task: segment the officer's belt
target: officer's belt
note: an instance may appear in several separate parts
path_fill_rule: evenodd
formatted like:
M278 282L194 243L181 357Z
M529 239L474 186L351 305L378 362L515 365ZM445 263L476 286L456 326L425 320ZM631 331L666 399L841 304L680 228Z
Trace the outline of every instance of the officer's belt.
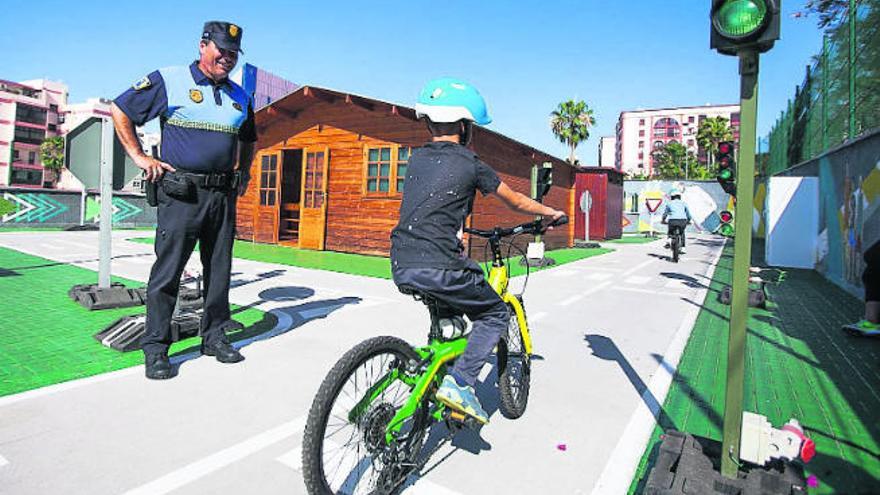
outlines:
M238 186L240 175L236 172L208 173L204 174L198 173L184 172L178 170L176 173L184 176L191 180L197 187L206 188L234 188Z

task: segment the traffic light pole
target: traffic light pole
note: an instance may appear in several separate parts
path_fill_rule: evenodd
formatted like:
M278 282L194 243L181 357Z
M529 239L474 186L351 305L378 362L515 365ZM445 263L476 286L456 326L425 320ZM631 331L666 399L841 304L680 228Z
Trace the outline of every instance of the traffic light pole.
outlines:
M733 479L737 478L742 422L746 332L749 308L748 303L748 282L751 253L754 183L759 54L754 51L741 51L739 55L741 82L741 116L739 148L739 161L736 171L736 189L734 255L732 278L732 295L730 309L726 393L724 413L721 468L722 476Z

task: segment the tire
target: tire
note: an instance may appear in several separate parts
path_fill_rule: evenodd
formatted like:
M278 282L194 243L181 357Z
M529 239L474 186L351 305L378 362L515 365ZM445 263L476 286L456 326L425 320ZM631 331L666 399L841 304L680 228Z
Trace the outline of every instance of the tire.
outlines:
M675 264L679 262L679 247L680 243L679 239L678 234L672 236L671 244L672 256L672 260Z
M517 419L524 414L528 401L530 386L530 355L525 352L525 348L516 314L512 306L508 306L510 317L506 336L505 334L499 343L499 388L500 400L499 409L503 416L509 419Z
M429 424L427 402L402 427L401 442L386 446L384 440L385 428L393 415L407 401L411 390L402 382L393 382L365 411L355 423L348 420L348 414L367 389L385 375L385 370L404 366L411 360L419 360L419 355L404 341L394 337L383 336L369 339L349 350L332 368L320 386L310 410L303 437L302 463L306 487L309 495L323 495L341 492L354 494L367 493L392 493L402 484L409 472L406 468L383 460L393 448L395 459L411 463L415 461L422 447ZM332 432L327 435L331 414L335 422L331 426ZM334 455L340 455L337 466L333 463ZM353 463L349 462L348 449L354 456ZM355 391L345 390L353 383ZM329 436L347 443L341 445ZM325 450L329 451L328 459L324 459ZM329 477L327 473L335 466Z

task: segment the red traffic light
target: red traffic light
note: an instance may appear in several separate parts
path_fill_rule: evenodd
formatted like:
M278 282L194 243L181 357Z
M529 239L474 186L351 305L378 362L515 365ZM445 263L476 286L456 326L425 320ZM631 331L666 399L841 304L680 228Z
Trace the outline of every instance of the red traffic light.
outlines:
M728 142L723 142L718 144L718 152L723 154L727 154L732 153L733 149L732 148L732 143Z
M733 219L733 213L727 210L724 210L719 213L719 215L721 222L726 223L730 223Z

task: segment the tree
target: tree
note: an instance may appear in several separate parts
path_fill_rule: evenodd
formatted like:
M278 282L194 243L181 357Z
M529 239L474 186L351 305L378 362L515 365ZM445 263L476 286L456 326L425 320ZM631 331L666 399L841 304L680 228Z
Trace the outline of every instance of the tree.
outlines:
M575 150L578 145L588 139L590 134L590 129L595 123L592 109L583 101L569 100L558 105L557 109L551 113L550 126L552 131L559 141L569 146L570 152L567 161L574 166L576 161Z
M40 156L43 167L54 172L60 171L64 165L64 138L60 136L47 138L40 146Z
M834 27L836 23L844 19L849 7L849 0L810 0L806 2L805 7L809 13L819 15L819 28L829 30ZM856 4L860 3L859 0L856 0Z
M728 119L719 116L705 119L700 122L697 134L697 141L700 147L707 153L708 172L712 172L714 161L714 155L720 142L733 140L733 134L728 124Z
M654 150L652 154L654 161L654 174L656 178L663 179L693 179L700 178L704 173L705 167L698 167L698 161L693 153L687 150L685 146L677 142L670 142L664 146Z

